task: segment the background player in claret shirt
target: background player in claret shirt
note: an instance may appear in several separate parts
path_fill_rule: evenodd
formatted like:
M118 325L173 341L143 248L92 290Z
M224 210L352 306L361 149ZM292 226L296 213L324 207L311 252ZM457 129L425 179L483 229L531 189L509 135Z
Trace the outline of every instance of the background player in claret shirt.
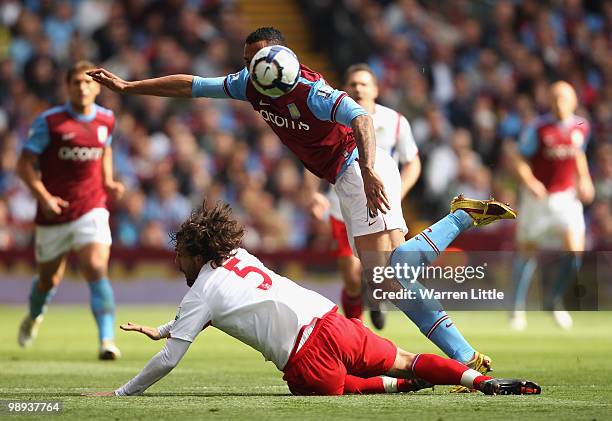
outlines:
M558 250L569 252L561 255L556 278L551 292L545 299L545 308L553 311L554 317L559 326L566 329L572 327L572 318L563 306L563 297L567 284L577 272L581 263L581 254L585 246L585 226L582 203L592 203L595 192L588 167L585 150L590 131L588 122L574 114L578 104L575 90L568 82L560 81L550 85L551 113L540 118L531 126L526 129L519 143L515 161L518 175L523 185L517 235L521 256L516 260L514 277L517 284L511 326L519 331L526 327L525 307L528 289L536 266L535 250Z
M82 61L75 64L67 73L68 103L44 111L34 122L18 162L18 174L28 186L38 203L36 219L35 248L38 274L33 280L29 303L29 312L20 326L18 341L21 346L29 346L35 338L46 308L63 277L68 253L75 249L79 267L88 283L91 293L91 308L98 326L100 343L99 358L104 359L116 359L121 355L114 343L114 300L112 288L107 277L107 271L111 242L107 194L119 199L125 189L121 183L114 181L111 142L115 120L113 112L94 104L101 87L85 72L95 67L91 63Z
M248 67L226 77L208 78L182 74L137 81L126 81L104 69L97 69L88 73L98 82L119 93L179 97L229 98L249 102L288 148L292 150L310 172L330 182L338 195L349 239L366 270L387 265L413 266L428 265L462 232L473 226L484 225L500 219L514 219L516 214L509 206L493 200L481 201L458 197L451 203L451 213L414 238L405 241L404 235L408 231L401 209L401 179L396 163L386 152L376 149L374 125L368 113L345 93L329 86L321 75L300 63L300 74L291 91L279 97L272 97L259 93L250 79ZM411 299L411 303L395 303L419 328L422 332L450 357L483 372L489 371L491 359L476 351L465 339L437 302L426 303ZM278 30L269 27L257 29L247 37L244 49L244 59L247 66L259 51L268 46L285 45L284 37ZM405 288L416 289L423 287L410 279L397 279ZM390 288L399 288L394 279Z
M373 70L366 64L354 64L345 71L345 90L372 117L376 136L376 145L390 155L400 165L401 187L401 201L405 197L417 181L421 171L421 162L408 120L398 112L375 102L378 96L378 85ZM311 204L311 210L315 217L322 219L324 214L328 211L333 236L337 243L338 264L344 284L341 294L342 309L347 318L362 318L361 264L353 254L341 212L339 200L333 189L329 191L327 197L317 191L318 180L313 181L305 175L305 184L313 190ZM384 327L384 313L378 309L370 309L372 324L380 330Z
M240 247L244 230L232 216L228 205L219 203L209 209L205 202L203 207L192 214L175 235L176 265L184 273L189 290L182 300L175 319L157 328L142 326L130 323L120 326L124 330L141 332L153 339L169 338L162 350L152 358L139 374L114 392L93 393L99 396L122 395L139 395L171 371L182 358L197 335L209 326L213 326L257 350L283 372L290 391L296 395L333 395L414 391L435 384L461 384L488 394L540 394L540 386L530 381L506 379L492 379L456 361L431 354L413 354L398 348L388 340L374 334L357 319L348 319L336 313L337 308L332 302L315 292L304 288L270 270L254 256Z

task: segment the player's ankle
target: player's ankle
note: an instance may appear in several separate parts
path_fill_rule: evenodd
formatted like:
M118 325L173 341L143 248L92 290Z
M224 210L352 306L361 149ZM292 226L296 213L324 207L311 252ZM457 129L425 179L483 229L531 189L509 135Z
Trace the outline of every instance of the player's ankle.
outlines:
M477 376L473 381L473 388L477 390L482 391L482 383L486 381L492 379L492 377L484 375L480 375L482 376Z

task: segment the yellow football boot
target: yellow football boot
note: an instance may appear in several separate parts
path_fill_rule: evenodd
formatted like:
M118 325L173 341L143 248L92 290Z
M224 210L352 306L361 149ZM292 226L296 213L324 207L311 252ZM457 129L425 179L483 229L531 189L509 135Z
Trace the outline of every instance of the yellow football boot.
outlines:
M468 199L461 194L454 198L451 203L451 214L458 210L462 210L469 214L473 220L473 226L480 226L487 225L495 221L502 219L516 219L518 213L508 205L491 198L490 200L484 200Z

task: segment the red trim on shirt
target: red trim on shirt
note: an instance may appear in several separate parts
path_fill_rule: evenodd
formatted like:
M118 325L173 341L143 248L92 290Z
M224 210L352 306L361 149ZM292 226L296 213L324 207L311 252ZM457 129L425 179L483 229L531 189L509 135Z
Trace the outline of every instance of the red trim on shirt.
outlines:
M224 79L223 86L224 91L230 98L235 99L231 94L229 90L229 88L227 84L227 77Z
M336 121L335 118L337 109L342 99L348 95L347 93L343 92L337 99L332 108L331 115L331 121L335 122Z

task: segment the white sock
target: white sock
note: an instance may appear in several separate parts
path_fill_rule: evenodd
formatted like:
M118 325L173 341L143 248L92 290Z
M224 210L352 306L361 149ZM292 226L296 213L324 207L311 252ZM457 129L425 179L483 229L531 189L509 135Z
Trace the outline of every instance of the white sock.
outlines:
M481 373L477 371L472 369L468 369L462 374L461 379L461 385L462 385L469 388L474 388L474 383L473 383L475 378L482 375Z
M398 391L397 384L397 380L398 379L385 376L381 376L383 381L383 385L386 393L397 393Z

